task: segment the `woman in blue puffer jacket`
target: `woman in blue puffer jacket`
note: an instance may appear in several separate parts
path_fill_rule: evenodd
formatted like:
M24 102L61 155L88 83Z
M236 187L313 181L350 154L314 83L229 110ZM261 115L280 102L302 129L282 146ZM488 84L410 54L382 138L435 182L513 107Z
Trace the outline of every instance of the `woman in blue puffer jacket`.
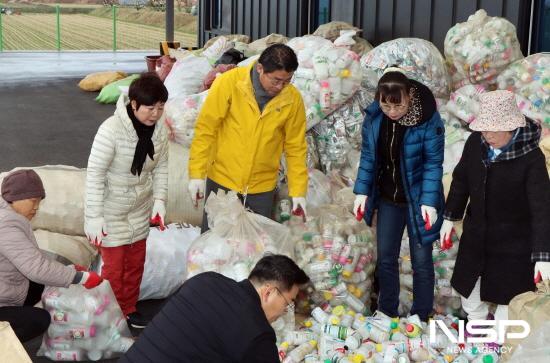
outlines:
M355 195L354 212L359 219L363 215L367 224L371 225L374 213L377 209L377 245L378 251L377 274L380 288L378 304L380 311L395 318L398 314L400 284L398 262L401 242L405 226L408 232L413 273L413 304L410 313L419 315L426 322L433 308L434 272L432 257L432 243L439 238L444 202L442 181L444 152L444 126L437 110L434 96L428 88L419 82L407 78L400 68L390 67L385 71L378 84L375 100L367 109L362 131L362 147L360 163L354 189Z

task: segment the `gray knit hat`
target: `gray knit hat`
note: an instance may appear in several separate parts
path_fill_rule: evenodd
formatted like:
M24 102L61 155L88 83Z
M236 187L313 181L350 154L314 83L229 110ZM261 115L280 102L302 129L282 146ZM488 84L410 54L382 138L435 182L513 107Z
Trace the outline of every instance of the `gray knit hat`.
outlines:
M38 174L34 170L26 169L22 169L11 173L3 179L1 187L1 194L4 200L11 203L15 201L33 198L45 198L45 192L42 181Z

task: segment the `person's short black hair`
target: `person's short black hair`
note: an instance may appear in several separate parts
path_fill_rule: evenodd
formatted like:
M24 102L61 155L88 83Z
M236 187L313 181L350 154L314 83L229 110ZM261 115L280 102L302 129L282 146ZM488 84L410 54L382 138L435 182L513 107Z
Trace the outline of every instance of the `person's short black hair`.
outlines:
M155 72L147 72L141 74L138 78L133 81L129 87L128 94L130 101L137 101L136 109L139 109L140 105L152 106L159 102L165 103L168 98L168 92L162 81Z
M382 102L386 102L398 104L402 102L402 95L408 95L411 89L412 85L407 76L402 73L393 71L392 73L391 71L384 74L380 79L378 83L377 90L375 96L375 100Z
M279 70L283 70L289 73L295 71L298 67L298 62L296 54L291 47L284 44L273 44L264 50L261 54L258 61L262 65L264 72L269 73Z
M302 285L308 283L310 279L307 275L293 260L286 256L282 255L268 254L261 258L250 273L248 279L253 282L262 283L270 281L277 282L283 291L288 291L295 285Z

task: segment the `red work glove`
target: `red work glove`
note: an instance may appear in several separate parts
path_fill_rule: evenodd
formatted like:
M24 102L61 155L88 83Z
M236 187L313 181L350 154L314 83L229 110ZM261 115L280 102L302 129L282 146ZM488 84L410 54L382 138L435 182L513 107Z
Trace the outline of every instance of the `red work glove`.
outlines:
M150 221L151 224L159 227L161 231L165 230L164 217L165 219L166 212L165 205L164 201L160 200L155 200L153 206L152 213Z
M81 280L79 284L84 286L87 289L91 289L96 287L102 283L103 282L103 278L97 274L98 273L92 271L92 272L83 271L83 275Z

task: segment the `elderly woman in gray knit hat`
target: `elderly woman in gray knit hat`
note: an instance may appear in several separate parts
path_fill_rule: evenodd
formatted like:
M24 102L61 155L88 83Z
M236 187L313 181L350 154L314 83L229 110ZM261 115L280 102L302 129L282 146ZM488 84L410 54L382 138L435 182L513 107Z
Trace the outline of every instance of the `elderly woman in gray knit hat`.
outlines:
M35 215L39 207L41 200L45 198L45 192L41 179L34 170L18 170L5 177L1 186L0 211L0 321L8 321L18 338L22 341L26 341L40 335L48 328L50 321L49 311L33 307L40 299L45 285L51 286L66 287L72 284L80 284L89 289L97 286L102 282L102 278L95 273L86 271L81 266L66 266L56 261L48 259L39 249L33 233L30 221Z
M453 222L464 219L463 228L451 285L462 296L462 305L470 320L484 320L489 314L487 301L498 305L495 320L507 320L507 305L514 296L535 289L534 278L550 279L550 183L544 156L539 147L541 126L523 116L517 106L514 93L506 91L495 91L480 95L480 115L469 125L473 131L466 143L461 160L455 168L440 233L442 244L449 240L453 229Z

